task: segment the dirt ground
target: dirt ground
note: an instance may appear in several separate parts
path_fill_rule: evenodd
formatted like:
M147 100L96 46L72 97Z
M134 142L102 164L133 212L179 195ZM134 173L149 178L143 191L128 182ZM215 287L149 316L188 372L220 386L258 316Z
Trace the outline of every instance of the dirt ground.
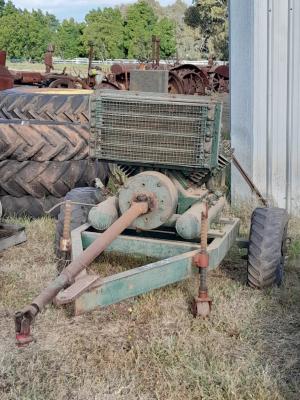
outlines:
M213 310L209 320L194 319L189 312L190 301L196 292L197 282L196 278L148 294L80 317L73 317L68 310L49 306L37 319L33 329L36 342L25 348L19 349L15 347L13 316L14 312L31 300L56 274L56 269L53 249L54 221L45 218L30 222L25 220L28 237L27 243L0 253L0 400L7 400L165 400L240 400L247 399L260 400L299 399L300 381L300 269L297 257L300 242L296 241L291 252L292 256L288 262L284 286L261 292L253 290L246 286L246 261L240 259L240 250L234 248L219 269L210 273L209 280L210 293L213 299ZM122 269L129 260L104 260L101 265L106 271L113 272Z

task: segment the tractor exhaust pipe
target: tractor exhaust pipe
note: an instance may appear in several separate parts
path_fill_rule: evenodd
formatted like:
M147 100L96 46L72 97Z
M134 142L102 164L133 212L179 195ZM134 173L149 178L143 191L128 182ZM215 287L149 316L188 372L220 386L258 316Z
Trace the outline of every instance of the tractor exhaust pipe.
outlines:
M138 195L136 201L132 203L131 207L117 220L96 240L77 258L70 263L55 280L50 283L33 301L33 302L22 310L15 313L15 320L16 342L18 346L23 346L31 342L33 339L30 333L30 326L36 316L45 306L51 302L61 290L71 285L79 273L86 268L112 243L114 239L133 223L136 218L143 214L147 213L149 209L149 202L146 195Z

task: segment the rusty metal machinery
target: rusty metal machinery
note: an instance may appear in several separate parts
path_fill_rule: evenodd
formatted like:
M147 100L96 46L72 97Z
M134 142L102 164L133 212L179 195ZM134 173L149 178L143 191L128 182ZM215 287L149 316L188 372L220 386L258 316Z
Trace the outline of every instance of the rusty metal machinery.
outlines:
M6 52L4 51L0 51L0 90L2 90L9 89L13 87L13 78L12 76L6 67Z
M205 95L206 91L206 87L210 86L206 75L201 68L191 64L184 64L175 67L170 70L169 75L170 75L169 82L169 92L172 93L191 95Z
M191 64L184 64L173 66L166 64L161 64L157 63L158 57L154 62L146 64L144 69L148 70L167 69L169 72L169 79L168 92L172 94L199 95L205 95L214 92L218 92L220 93L229 91L229 65L210 65L202 67ZM114 89L124 90L129 90L130 76L132 71L135 70L143 69L141 64L135 63L130 63L122 64L118 63L112 65L110 73L106 75L105 84L101 85L102 88L109 87L110 84ZM154 46L153 57L157 54L157 48Z
M132 71L141 69L150 70L165 69L169 71L168 88L168 92L172 94L199 95L205 95L214 92L229 92L229 66L199 67L192 64L183 64L178 66L174 66L151 63L145 65L136 63L127 63L125 64L117 63L112 65L111 70L107 75L100 72L95 75L89 75L84 78L65 73L58 73L52 72L44 73L29 71L16 71L12 70L8 72L16 85L32 85L42 87L76 89L92 89L90 88L101 89L129 90L131 73Z
M221 107L219 103L192 96L158 95L154 93L142 93L106 91L98 91L91 101L91 156L117 163L123 171L130 171L130 175L125 181L117 193L91 209L87 223L71 233L72 261L50 285L26 307L15 315L17 344L24 345L31 341L30 326L37 314L50 302L55 299L56 304L75 302L75 313L78 314L111 304L190 277L200 268L200 284L199 295L195 300L197 316L207 317L211 302L207 293L206 270L218 266L235 240L240 222L237 218L224 219L221 214L225 203L224 192L208 189L210 179L221 171L226 159L221 155L219 147ZM155 257L157 261L144 266L105 278L87 272L88 265L104 251ZM61 245L68 251L70 244L69 235L66 228ZM66 227L70 223L66 216ZM217 228L212 225L217 222Z
M90 82L88 78L82 78L65 73L56 73L52 72L48 73L44 73L29 71L20 71L10 70L10 74L12 75L14 83L17 85L31 85L41 87L59 88L76 89L74 88L83 89L91 89L94 85L94 81Z
M229 92L229 65L214 65L206 70L207 75L209 80L209 88L211 92L219 92L217 93Z

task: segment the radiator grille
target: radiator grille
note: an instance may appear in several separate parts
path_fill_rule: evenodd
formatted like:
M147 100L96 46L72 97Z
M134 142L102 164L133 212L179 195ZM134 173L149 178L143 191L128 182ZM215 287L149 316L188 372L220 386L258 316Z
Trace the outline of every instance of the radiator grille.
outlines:
M107 91L103 90L91 98L91 139L90 148L92 157L119 162L170 168L202 168L211 169L217 165L219 135L220 125L220 104L190 96L173 96L131 92Z

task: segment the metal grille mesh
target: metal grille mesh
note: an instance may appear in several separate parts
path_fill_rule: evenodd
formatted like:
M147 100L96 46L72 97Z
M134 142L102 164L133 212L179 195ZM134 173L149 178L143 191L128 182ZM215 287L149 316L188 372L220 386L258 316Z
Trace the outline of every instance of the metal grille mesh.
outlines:
M165 97L161 95L157 98L148 94L144 97L140 95L135 97L131 94L124 95L119 92L109 92L110 94L103 92L100 96L96 95L91 102L91 130L92 134L91 155L97 158L116 161L124 163L149 164L160 167L211 168L213 141L218 139L214 134L216 106L210 103L191 101L173 101L169 96Z

